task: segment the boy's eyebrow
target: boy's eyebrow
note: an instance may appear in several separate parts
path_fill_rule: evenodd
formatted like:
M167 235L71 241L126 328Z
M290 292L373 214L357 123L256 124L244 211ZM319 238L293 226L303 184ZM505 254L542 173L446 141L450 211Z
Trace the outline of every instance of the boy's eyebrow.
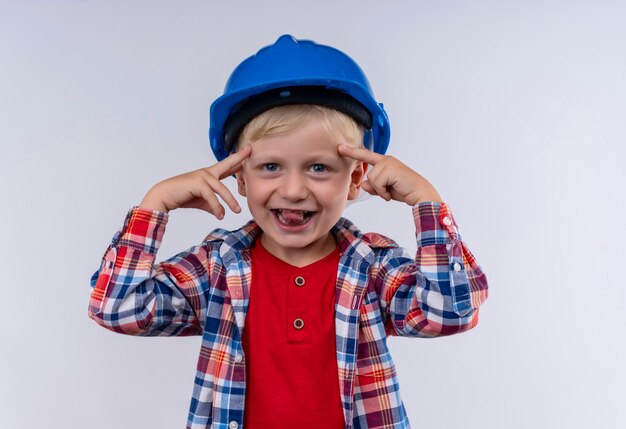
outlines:
M253 151L249 157L248 159L250 160L259 161L265 161L270 160L283 159L279 153L256 153Z

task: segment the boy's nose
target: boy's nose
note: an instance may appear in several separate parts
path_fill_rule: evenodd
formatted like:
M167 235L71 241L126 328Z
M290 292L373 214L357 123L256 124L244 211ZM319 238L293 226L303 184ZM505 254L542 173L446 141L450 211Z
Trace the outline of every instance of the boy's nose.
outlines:
M284 177L279 188L279 195L283 198L287 200L294 201L298 201L303 200L307 198L309 194L305 179L301 174L289 174Z

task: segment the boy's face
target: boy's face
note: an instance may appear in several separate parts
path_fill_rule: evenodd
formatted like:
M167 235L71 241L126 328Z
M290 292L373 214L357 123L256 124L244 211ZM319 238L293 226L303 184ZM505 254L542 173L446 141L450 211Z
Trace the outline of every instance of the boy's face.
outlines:
M312 119L303 126L287 134L265 137L251 143L252 151L237 174L238 189L240 194L246 197L251 214L263 231L262 244L270 253L292 264L301 266L315 261L329 253L336 245L330 231L341 215L348 199L353 199L358 196L365 169L364 165L339 154L337 148L340 143L349 144L337 138L332 141L322 128L318 119Z

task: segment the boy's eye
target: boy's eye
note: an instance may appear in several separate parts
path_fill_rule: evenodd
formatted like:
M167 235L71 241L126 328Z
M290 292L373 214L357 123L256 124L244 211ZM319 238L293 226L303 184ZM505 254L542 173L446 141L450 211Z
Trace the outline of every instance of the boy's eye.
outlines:
M315 172L316 173L321 173L327 171L327 166L323 164L313 164L311 167L311 171Z
M269 172L274 172L278 170L278 164L276 163L267 163L262 165L262 169Z

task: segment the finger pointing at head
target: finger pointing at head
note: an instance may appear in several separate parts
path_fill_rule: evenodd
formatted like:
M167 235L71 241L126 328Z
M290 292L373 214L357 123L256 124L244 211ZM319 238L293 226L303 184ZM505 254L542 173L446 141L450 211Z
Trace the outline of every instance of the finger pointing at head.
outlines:
M251 145L246 145L240 150L230 155L226 158L219 162L213 166L215 173L219 179L222 179L231 175L232 175L241 169L243 161L249 157L251 152Z
M338 151L340 155L359 161L367 162L367 164L374 165L381 160L384 156L363 148L350 147L350 146L341 143L338 147Z

